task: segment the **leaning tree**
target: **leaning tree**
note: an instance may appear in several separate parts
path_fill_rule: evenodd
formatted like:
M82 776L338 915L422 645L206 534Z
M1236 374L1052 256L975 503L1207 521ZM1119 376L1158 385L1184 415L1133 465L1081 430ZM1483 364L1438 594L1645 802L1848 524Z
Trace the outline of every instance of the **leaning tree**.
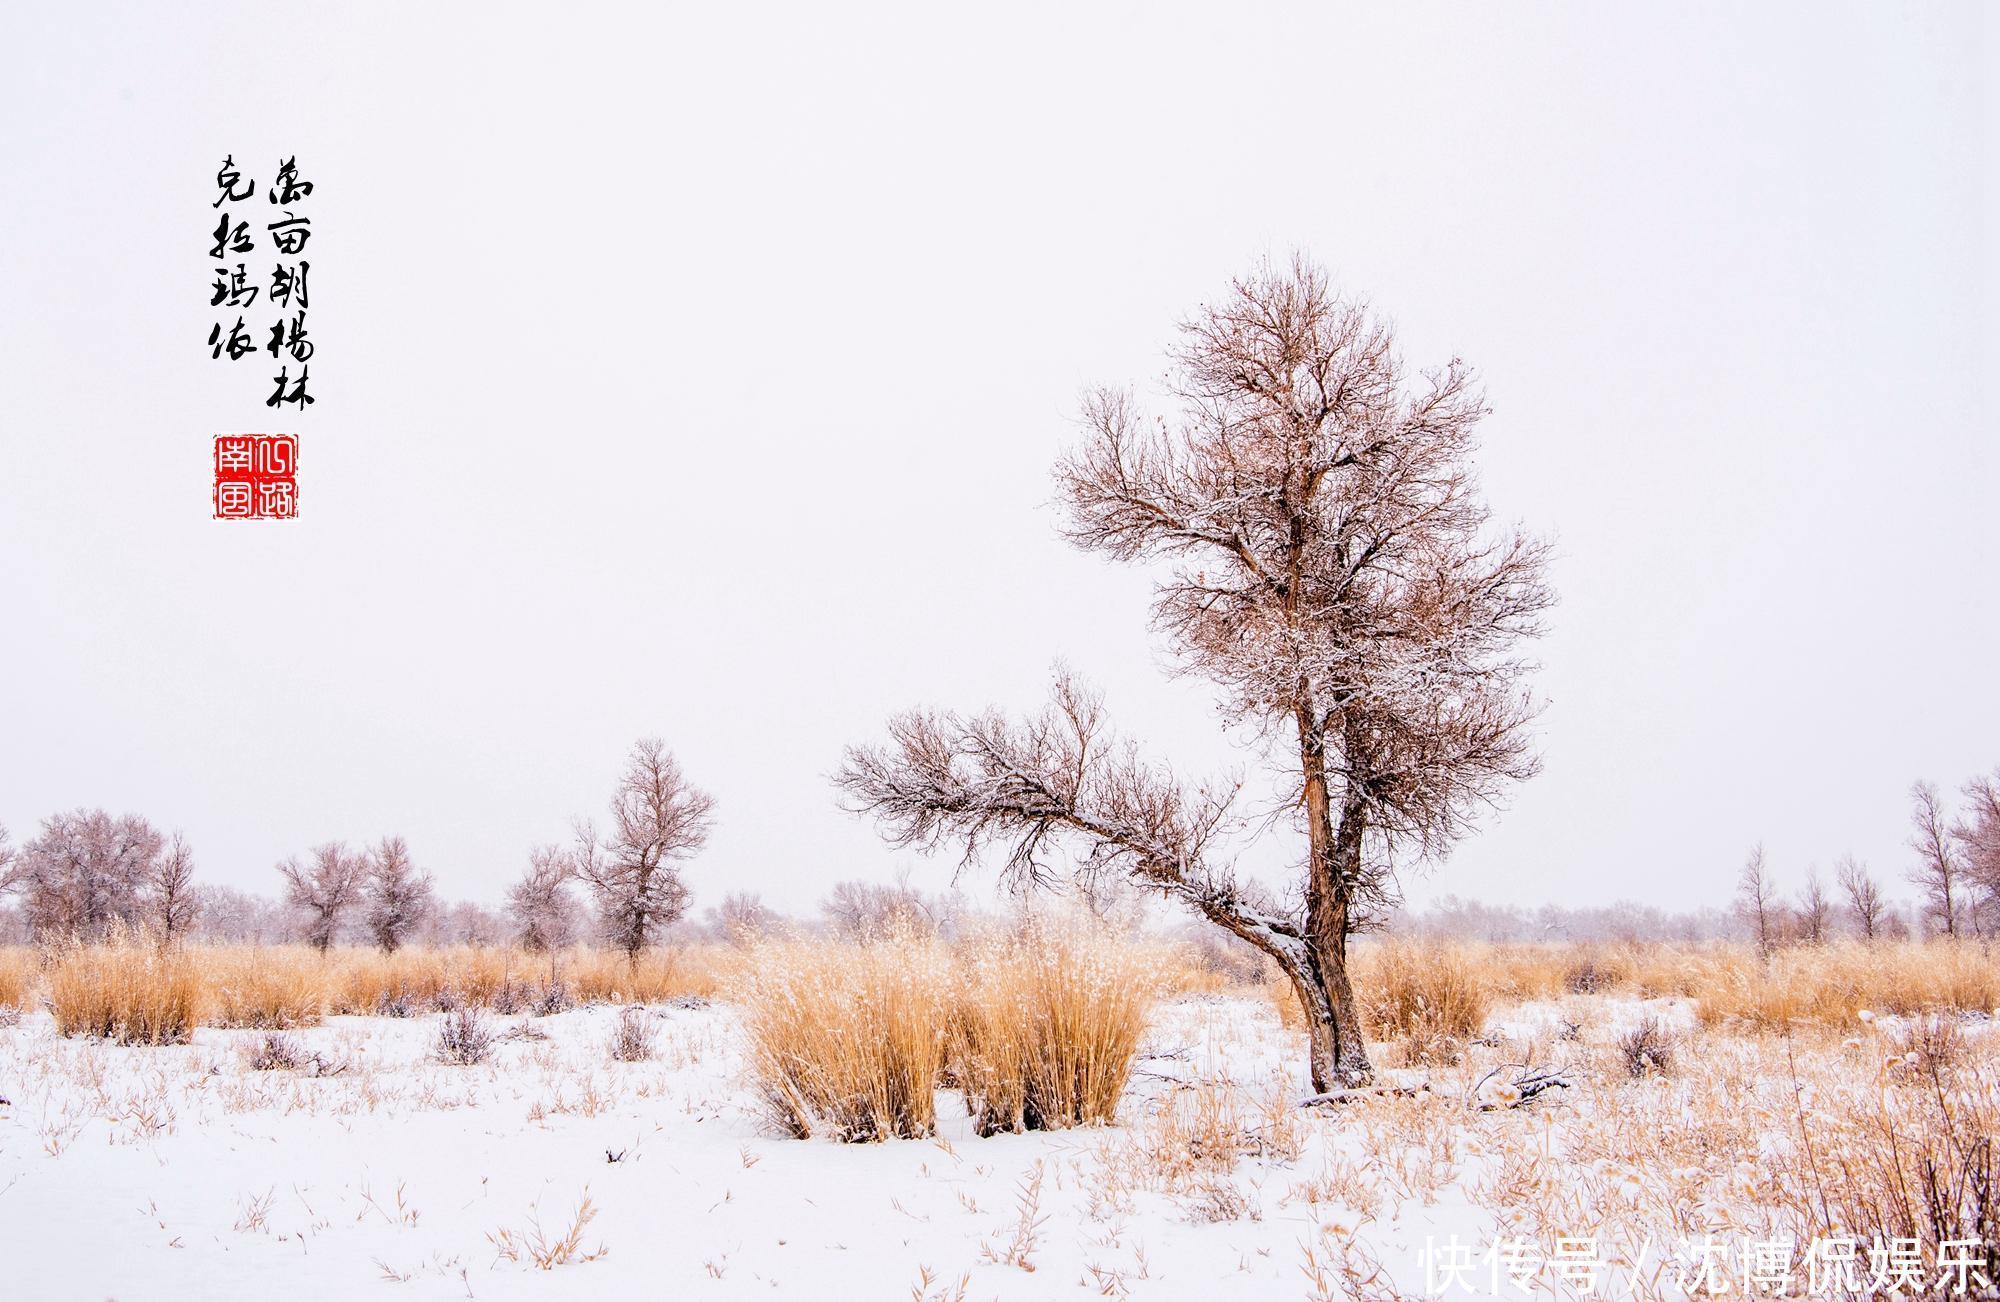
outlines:
M1085 401L1086 436L1055 468L1070 542L1121 560L1164 564L1153 602L1154 621L1183 671L1212 681L1231 724L1251 724L1293 797L1287 804L1306 844L1296 903L1279 905L1234 869L1242 824L1231 816L1235 785L1187 783L1111 735L1097 695L1060 672L1050 706L1029 719L915 710L892 720L887 745L851 748L837 780L857 810L874 815L894 844L962 843L968 863L990 845L1004 848L1008 872L1031 882L1049 879L1059 850L1084 878L1115 871L1185 904L1272 957L1295 989L1306 1013L1315 1090L1362 1084L1371 1077L1347 967L1347 938L1392 885L1398 865L1439 856L1510 783L1536 771L1527 726L1536 713L1521 647L1552 603L1542 541L1492 524L1470 468L1476 426L1488 410L1468 368L1457 360L1413 378L1402 368L1388 323L1330 290L1325 273L1302 259L1285 268L1262 267L1185 323L1169 379L1180 408L1173 420L1146 423L1126 393L1100 390Z

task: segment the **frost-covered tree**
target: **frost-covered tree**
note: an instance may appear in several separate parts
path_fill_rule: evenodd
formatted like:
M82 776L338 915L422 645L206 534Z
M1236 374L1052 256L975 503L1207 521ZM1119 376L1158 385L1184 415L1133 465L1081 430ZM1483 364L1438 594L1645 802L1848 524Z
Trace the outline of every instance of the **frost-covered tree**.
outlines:
M115 817L102 810L78 810L43 819L39 835L24 845L6 875L13 889L20 894L30 931L38 939L66 936L99 937L115 925L143 926L145 897L153 869L166 844L163 835L143 818L133 815Z
M1875 939L1883 930L1886 919L1887 906L1876 880L1863 864L1851 855L1843 856L1837 868L1838 882L1846 903L1846 911L1856 933L1865 940Z
M1799 939L1808 944L1822 944L1829 938L1832 915L1832 905L1816 867L1809 867L1799 897L1796 912Z
M299 918L306 941L323 953L334 943L344 920L362 898L369 867L367 856L350 851L343 842L330 842L314 848L303 865L293 858L276 865L286 884L286 902Z
M437 907L432 875L415 867L405 841L401 836L386 836L368 852L366 877L363 888L365 922L374 941L385 952L395 952Z
M1964 787L1966 809L1955 829L1964 864L1967 882L1975 896L1977 915L1983 919L1983 928L1988 934L2000 929L2000 769L1993 774L1976 778Z
M1911 787L1912 811L1909 845L1916 856L1907 878L1923 892L1925 915L1934 931L1956 938L1965 919L1967 901L1963 865L1937 786L1922 780Z
M737 946L750 945L776 931L782 922L780 916L762 901L761 897L752 892L733 892L726 895L714 910L713 925L715 930L726 943Z
M680 865L706 844L715 803L709 795L690 784L661 740L648 738L635 743L611 803L609 825L601 834L591 821L579 821L572 864L575 875L592 893L605 939L632 957L653 942L661 930L685 914L690 895L681 877Z
M1768 958L1779 939L1783 928L1782 905L1779 900L1777 887L1768 869L1763 845L1753 847L1739 874L1736 902L1736 911L1757 946L1760 955Z
M1126 393L1100 390L1085 401L1086 436L1055 470L1070 542L1116 559L1163 566L1152 615L1182 670L1220 688L1229 721L1253 724L1290 791L1289 809L1303 839L1297 908L1282 906L1238 877L1230 851L1234 784L1189 783L1112 737L1096 694L1059 673L1050 706L1028 719L918 711L893 720L887 746L851 749L839 781L856 808L874 815L895 844L1004 844L1009 873L1031 882L1046 878L1064 841L1084 876L1115 871L1180 902L1273 958L1305 1009L1314 1085L1324 1091L1371 1078L1347 963L1348 936L1391 894L1398 865L1440 857L1509 786L1537 770L1527 727L1536 713L1521 649L1552 602L1540 540L1492 525L1469 464L1486 405L1470 370L1456 359L1416 377L1405 371L1386 321L1331 292L1324 272L1300 259L1287 268L1262 267L1185 323L1170 379L1180 404L1171 422L1147 423Z
M200 900L194 885L194 864L191 850L183 836L176 832L148 867L145 882L144 910L151 927L163 946L184 938L192 931L200 911Z
M541 846L530 851L528 870L508 889L506 911L518 943L530 951L541 952L568 945L577 937L580 909L568 885L572 875L569 856L558 846Z
M196 888L196 934L209 941L260 944L286 936L291 930L291 921L283 904L268 897L214 884L206 884Z
M508 933L508 923L499 913L478 903L470 901L457 901L435 908L429 916L426 928L434 943L483 946L499 944Z

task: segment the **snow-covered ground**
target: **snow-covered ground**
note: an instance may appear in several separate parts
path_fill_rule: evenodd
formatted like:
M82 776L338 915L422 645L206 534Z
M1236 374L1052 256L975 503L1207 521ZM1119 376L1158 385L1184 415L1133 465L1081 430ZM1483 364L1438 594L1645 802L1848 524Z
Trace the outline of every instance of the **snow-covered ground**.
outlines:
M1304 1255L1356 1223L1344 1208L1287 1197L1313 1170L1308 1155L1229 1154L1217 1179L1166 1192L1149 1153L1159 1101L1204 1080L1270 1103L1280 1123L1318 1131L1335 1123L1287 1107L1303 1090L1286 1068L1297 1052L1261 1003L1230 999L1163 1006L1115 1129L976 1138L956 1100L942 1100L939 1138L860 1146L774 1137L744 1079L735 1015L726 1007L660 1009L655 1059L615 1063L607 1048L617 1009L585 1009L533 1020L493 1019L548 1038L503 1041L490 1065L454 1068L429 1058L439 1018L340 1018L290 1036L340 1071L251 1069L263 1032L201 1029L189 1047L131 1048L57 1038L43 1013L0 1033L0 1291L26 1299L402 1298L867 1298L1122 1295L1201 1298L1311 1295ZM504 1258L498 1241L564 1235L586 1197L595 1212L571 1261L547 1271ZM1413 1260L1408 1228L1377 1221L1366 1236L1384 1259ZM1224 1122L1246 1134L1259 1125L1247 1107Z
M734 1012L725 1005L649 1009L659 1032L651 1061L614 1062L608 1047L619 1009L594 1007L536 1019L492 1018L504 1038L489 1064L448 1067L431 1056L440 1018L341 1018L288 1036L318 1062L261 1071L251 1061L266 1032L201 1029L189 1046L132 1049L58 1037L40 1012L0 1031L0 1298L91 1299L617 1298L1000 1299L1106 1295L1171 1299L1320 1298L1427 1293L1426 1244L1488 1245L1509 1230L1552 1246L1566 1226L1754 1226L1741 1209L1767 1197L1742 1101L1787 1108L1794 1085L1749 1083L1729 1109L1707 1111L1708 1081L1613 1079L1610 1037L1648 1017L1685 1026L1685 1003L1579 999L1503 1010L1467 1061L1431 1072L1431 1094L1302 1110L1301 1045L1259 998L1189 997L1159 1006L1115 1127L978 1139L955 1096L941 1097L938 1137L861 1146L777 1137L761 1120ZM1524 1059L1573 1066L1579 1087L1546 1108L1480 1113L1467 1099L1492 1064ZM1739 1160L1698 1167L1662 1148L1659 1170L1644 1167L1654 1135L1697 1153L1735 1144ZM591 1213L563 1261L541 1270L532 1259L571 1231L584 1207ZM1715 1056L1762 1074L1761 1048ZM1825 1047L1834 1066L1862 1051Z

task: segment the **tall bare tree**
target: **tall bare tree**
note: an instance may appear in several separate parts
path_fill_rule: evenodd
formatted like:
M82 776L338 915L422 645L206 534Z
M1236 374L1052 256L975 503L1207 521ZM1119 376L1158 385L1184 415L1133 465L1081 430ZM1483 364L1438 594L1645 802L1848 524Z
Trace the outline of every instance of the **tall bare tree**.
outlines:
M1984 918L1984 930L1990 934L2000 929L2000 769L1991 774L1975 778L1964 787L1966 810L1954 830L1964 864L1967 883L1975 895L1977 913Z
M387 835L367 853L366 876L363 885L365 921L376 944L386 952L395 952L437 906L432 875L415 867L404 838Z
M1884 927L1886 906L1878 884L1867 868L1851 855L1845 855L1837 866L1838 883L1846 901L1847 913L1858 935L1867 940L1875 939Z
M301 916L306 941L322 952L327 951L337 937L342 922L361 899L369 869L366 856L349 851L343 842L330 842L312 849L304 866L295 859L284 860L277 867L286 884L286 902Z
M1541 541L1492 526L1469 467L1477 426L1488 410L1469 369L1456 359L1417 378L1406 374L1385 321L1331 291L1323 271L1300 258L1287 268L1261 267L1184 323L1171 374L1180 414L1149 426L1127 393L1101 390L1085 400L1086 437L1055 469L1071 542L1121 561L1166 564L1153 601L1154 622L1184 671L1218 685L1230 720L1254 723L1291 791L1290 811L1305 840L1299 910L1283 908L1239 880L1224 846L1234 784L1188 784L1111 739L1095 695L1059 675L1051 707L1030 720L915 712L893 722L888 747L852 750L839 780L857 808L875 814L894 843L1006 842L1008 871L1031 881L1047 876L1056 842L1073 842L1085 874L1121 870L1271 955L1296 990L1307 1016L1313 1083L1321 1091L1371 1078L1347 968L1347 939L1403 863L1440 856L1510 784L1536 771L1527 726L1536 712L1519 648L1552 602Z
M1917 857L1907 876L1924 893L1925 913L1935 930L1954 938L1959 934L1965 909L1963 868L1947 814L1935 784L1920 780L1911 789L1912 804L1910 846Z
M530 951L541 952L562 947L575 939L579 908L567 885L572 875L569 855L558 846L542 846L531 850L527 871L508 889L506 909L519 943Z
M39 835L24 845L9 873L13 888L21 895L31 933L39 938L66 936L97 937L118 924L137 926L143 924L143 892L165 844L162 834L143 818L133 815L115 817L102 810L80 809L43 819Z
M603 835L588 821L579 822L572 868L594 897L605 937L632 958L653 941L660 930L683 916L690 898L679 867L707 842L715 803L709 795L691 785L660 740L648 738L635 743L610 806L611 820Z
M200 901L193 882L194 864L191 850L183 836L177 831L148 867L144 887L146 912L160 944L165 946L184 938L192 931L200 910Z
M1768 958L1778 940L1782 926L1781 905L1778 900L1777 889L1768 870L1763 846L1759 844L1752 849L1739 875L1736 907L1738 915L1749 929L1761 955Z
M1822 944L1829 938L1832 914L1832 905L1816 866L1809 866L1799 897L1796 911L1799 939L1808 944Z

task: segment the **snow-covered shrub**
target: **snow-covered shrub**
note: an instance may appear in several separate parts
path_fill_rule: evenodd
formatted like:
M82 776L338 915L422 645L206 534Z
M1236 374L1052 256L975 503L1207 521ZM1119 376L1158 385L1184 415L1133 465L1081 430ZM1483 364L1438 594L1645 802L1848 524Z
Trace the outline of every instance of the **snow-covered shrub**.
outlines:
M484 1016L476 1006L464 1005L443 1014L432 1055L446 1064L467 1066L482 1064L490 1059L495 1037Z
M1672 1071L1677 1041L1657 1018L1647 1017L1620 1035L1615 1042L1620 1062L1626 1074L1634 1078L1666 1075Z
M631 1006L622 1010L614 1026L610 1041L610 1054L614 1060L622 1062L636 1062L650 1059L653 1055L657 1033L657 1019L643 1007Z

